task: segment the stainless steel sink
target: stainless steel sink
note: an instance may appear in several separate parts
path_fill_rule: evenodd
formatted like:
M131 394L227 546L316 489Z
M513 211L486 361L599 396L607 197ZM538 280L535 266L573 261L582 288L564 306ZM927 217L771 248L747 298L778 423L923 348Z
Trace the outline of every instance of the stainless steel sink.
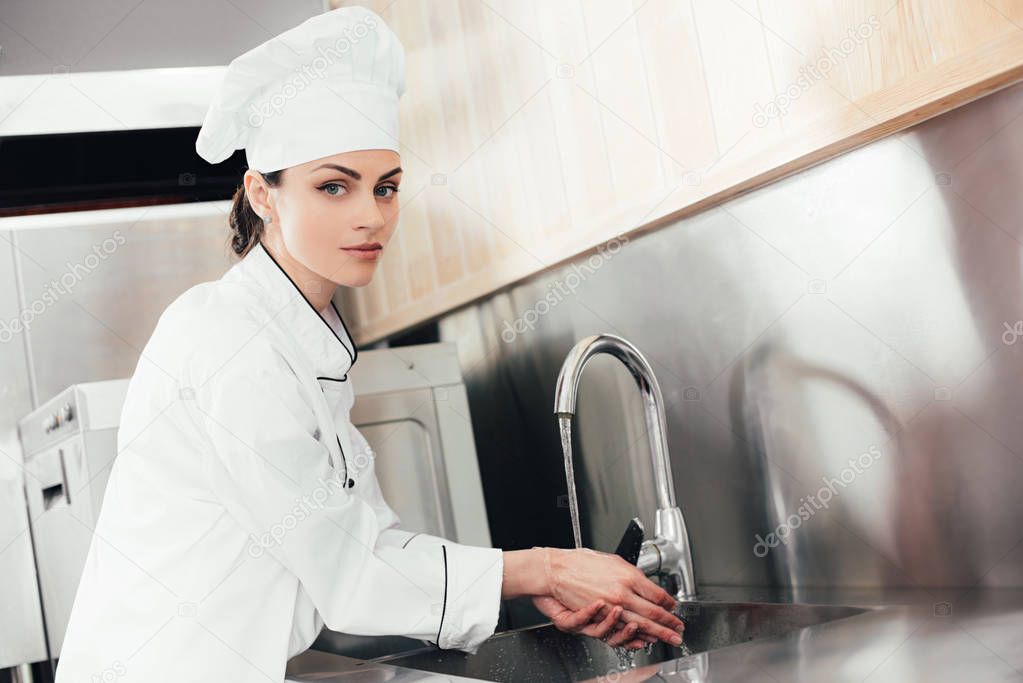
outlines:
M573 681L597 678L622 668L619 652L596 639L571 635L560 631L549 623L500 633L483 644L475 656L456 650L441 650L430 648L381 657L371 661L436 673L494 681L527 681L531 683ZM868 608L841 606L766 603L705 603L685 603L680 614L686 623L683 645L677 648L660 642L648 650L635 651L633 659L635 666L654 664L762 638L779 637L805 627L850 617L866 612Z

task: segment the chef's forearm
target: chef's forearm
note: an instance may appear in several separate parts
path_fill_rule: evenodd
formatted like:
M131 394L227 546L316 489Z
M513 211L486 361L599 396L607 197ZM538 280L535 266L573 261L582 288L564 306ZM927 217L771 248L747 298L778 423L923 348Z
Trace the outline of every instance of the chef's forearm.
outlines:
M504 563L502 589L502 599L507 599L524 596L550 595L542 550L538 548L532 548L523 550L504 551L503 556Z

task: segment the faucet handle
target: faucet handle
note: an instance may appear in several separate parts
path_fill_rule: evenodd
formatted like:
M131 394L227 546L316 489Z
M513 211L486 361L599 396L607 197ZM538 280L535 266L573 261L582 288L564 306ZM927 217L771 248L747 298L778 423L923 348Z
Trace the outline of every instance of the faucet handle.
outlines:
M615 551L616 554L622 557L631 564L636 565L638 562L645 532L642 524L639 518L634 517L630 521Z

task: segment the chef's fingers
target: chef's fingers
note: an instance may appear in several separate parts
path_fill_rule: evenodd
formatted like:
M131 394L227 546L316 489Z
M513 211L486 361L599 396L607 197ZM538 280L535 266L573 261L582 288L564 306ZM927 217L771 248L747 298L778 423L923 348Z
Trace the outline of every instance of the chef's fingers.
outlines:
M633 639L621 646L627 649L633 650L643 648L650 642L658 642L656 638L643 633L641 630L637 630L633 635ZM616 626L616 628L624 626L625 622L619 622Z
M611 632L604 640L610 647L618 647L630 642L634 639L639 629L639 624L631 621L619 630Z
M618 621L623 609L621 606L615 605L609 610L601 621L586 627L583 634L598 638L603 638L612 631Z
M649 601L635 593L631 593L622 604L626 609L634 612L671 630L679 630L684 627L684 623L672 613Z
M640 596L670 612L676 608L677 602L669 593L644 575L636 580L633 588Z
M640 649L646 646L647 643L641 638L636 638L630 642L625 645L626 649L635 650Z
M606 604L603 600L597 600L576 611L566 610L566 612L559 615L558 627L562 630L573 631L573 632L583 630L590 622L599 617Z
M655 636L661 640L675 646L679 644L674 638L680 638L679 633L652 620L636 613L626 608L622 618L631 621L637 622L645 633Z
M643 641L643 644L650 643L655 643L659 641L658 638L649 634L645 633L641 629L636 635L636 639Z

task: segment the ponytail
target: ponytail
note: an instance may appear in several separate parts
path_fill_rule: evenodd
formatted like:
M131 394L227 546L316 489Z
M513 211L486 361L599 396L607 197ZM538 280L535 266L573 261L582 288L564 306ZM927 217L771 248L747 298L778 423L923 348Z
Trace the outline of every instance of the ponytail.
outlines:
M245 192L244 182L237 187L232 199L232 205L229 217L229 223L231 230L231 246L236 255L243 257L259 242L264 230L263 220L250 205ZM274 187L280 185L282 170L261 174L269 186Z

